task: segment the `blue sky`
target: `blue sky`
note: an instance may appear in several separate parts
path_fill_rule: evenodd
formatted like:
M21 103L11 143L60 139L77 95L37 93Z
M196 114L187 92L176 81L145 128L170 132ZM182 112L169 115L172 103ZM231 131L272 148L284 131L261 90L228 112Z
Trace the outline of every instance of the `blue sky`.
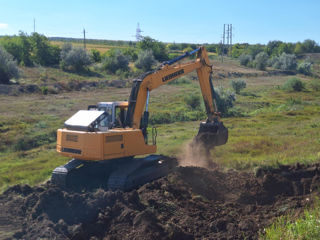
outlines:
M138 21L144 35L150 36L155 39L167 42L220 43L224 23L233 24L233 42L266 43L270 40L279 40L289 42L302 41L306 39L312 39L319 43L320 39L319 25L320 21L320 0L307 0L301 1L291 0L231 0L227 1L207 0L197 1L183 0L164 0L160 1L146 0L121 0L115 1L89 0L85 1L77 0L41 0L0 0L0 35L9 35L18 34L19 30L29 33L33 32L33 19L36 18L36 31L49 37L53 36L81 38L84 27L87 33L87 38L119 40L135 40L134 36Z

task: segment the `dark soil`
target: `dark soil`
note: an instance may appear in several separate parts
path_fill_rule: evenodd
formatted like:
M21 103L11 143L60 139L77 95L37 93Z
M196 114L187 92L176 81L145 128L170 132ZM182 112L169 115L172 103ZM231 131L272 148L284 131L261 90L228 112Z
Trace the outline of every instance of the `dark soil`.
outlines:
M17 239L204 239L257 239L265 227L272 223L275 217L289 213L298 214L303 211L304 207L310 204L320 184L320 163L309 166L281 166L277 169L258 169L256 176L252 173L233 171L235 170L222 171L218 169L212 170L194 167L181 167L166 177L147 184L136 190L124 193L119 191L113 192L100 189L83 193L63 190L55 188L48 183L39 187L32 187L18 185L10 188L0 196L0 239Z

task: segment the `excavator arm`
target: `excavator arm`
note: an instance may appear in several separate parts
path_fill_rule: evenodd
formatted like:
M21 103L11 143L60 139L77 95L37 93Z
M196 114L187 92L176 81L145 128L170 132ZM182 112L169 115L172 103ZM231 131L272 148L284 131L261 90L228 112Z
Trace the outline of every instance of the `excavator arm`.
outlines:
M129 106L126 121L126 126L136 129L142 128L146 129L148 115L146 103L148 105L149 92L159 87L187 74L196 70L208 118L206 123L201 123L197 138L204 140L201 142L213 142L213 146L221 145L226 143L228 135L228 131L227 130L220 121L220 117L216 105L214 88L211 80L212 68L209 61L207 53L204 47L201 47L195 50L170 61L164 62L160 68L154 71L147 73L138 79L135 79L133 85L129 101ZM196 53L197 53L197 59L187 63L174 64L182 59ZM141 126L141 119L143 115L145 117L142 122L146 123ZM146 110L144 114L143 113L146 105Z

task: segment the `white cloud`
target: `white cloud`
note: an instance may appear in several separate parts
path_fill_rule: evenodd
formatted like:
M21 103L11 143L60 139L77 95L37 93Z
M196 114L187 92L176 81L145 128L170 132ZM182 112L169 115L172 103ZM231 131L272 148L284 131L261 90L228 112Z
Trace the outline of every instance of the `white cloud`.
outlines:
M0 29L4 29L8 28L8 24L4 23L0 23Z

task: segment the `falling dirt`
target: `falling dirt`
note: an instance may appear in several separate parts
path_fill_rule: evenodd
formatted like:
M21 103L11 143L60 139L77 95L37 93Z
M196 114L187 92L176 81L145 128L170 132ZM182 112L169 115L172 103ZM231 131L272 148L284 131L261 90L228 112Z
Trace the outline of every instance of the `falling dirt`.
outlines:
M215 169L211 170L197 167L180 167L166 177L156 180L130 192L110 191L100 189L84 192L65 191L54 187L48 183L38 187L33 187L17 185L10 188L0 196L0 239L7 239L257 239L259 235L276 217L290 212L298 215L305 207L311 203L320 185L320 163L309 166L281 166L276 169L259 169L255 174L231 170L223 171Z
M178 157L178 161L179 165L184 167L187 166L201 167L211 169L216 167L216 165L210 155L210 152L204 147L199 143L195 141L190 141L183 146L180 154Z

